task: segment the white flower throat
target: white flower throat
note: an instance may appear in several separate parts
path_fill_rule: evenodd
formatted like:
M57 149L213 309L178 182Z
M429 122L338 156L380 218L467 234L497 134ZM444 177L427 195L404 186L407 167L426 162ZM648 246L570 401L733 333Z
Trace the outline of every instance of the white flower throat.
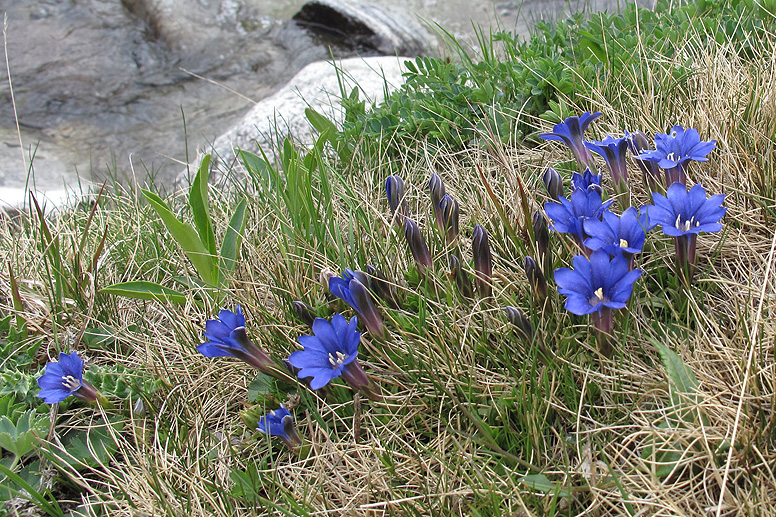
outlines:
M329 361L334 368L338 367L343 364L346 359L347 359L347 355L346 355L339 351L337 351L336 356L330 352L329 357Z
M700 224L700 222L695 220L693 215L689 220L682 222L681 218L682 218L681 214L677 216L675 226L678 230L686 232L695 227L698 227Z
M81 382L73 376L67 376L62 377L62 385L66 388L71 391L75 391L81 387Z

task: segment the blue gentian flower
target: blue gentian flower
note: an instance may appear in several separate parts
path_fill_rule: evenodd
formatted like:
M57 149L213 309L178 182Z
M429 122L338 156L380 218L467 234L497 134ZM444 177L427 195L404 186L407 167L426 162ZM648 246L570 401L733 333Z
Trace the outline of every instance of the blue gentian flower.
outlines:
M646 218L639 215L638 210L634 207L628 207L620 217L609 211L604 211L602 220L594 219L588 219L584 221L584 231L591 237L584 241L585 245L592 250L602 249L611 255L623 254L632 266L632 256L641 252L644 246L646 231Z
M548 193L553 200L558 201L560 197L564 197L564 190L563 181L559 173L553 167L548 167L543 174L542 178Z
M442 217L442 211L440 207L440 203L445 195L445 188L442 178L436 173L432 173L429 183L429 188L431 196L433 209L435 216L436 223L440 230L444 230L444 223Z
M407 216L404 223L405 239L416 262L420 271L431 268L433 264L432 259L428 245L417 223Z
M216 357L235 357L274 377L278 374L274 361L262 350L255 345L247 336L245 325L245 319L240 305L237 305L235 312L224 309L219 312L218 319L207 320L203 336L209 341L199 345L197 349L203 356L211 358Z
M574 116L566 118L563 122L555 125L551 133L540 133L539 137L546 140L556 140L564 142L571 150L576 160L580 166L580 170L593 167L593 161L592 156L586 147L583 133L592 122L603 114L600 112L587 112L579 117Z
M282 405L278 410L271 411L259 419L258 424L258 431L264 434L281 438L289 448L299 447L302 442L294 424L294 419L290 412Z
M664 234L674 237L678 265L682 271L689 265L687 280L691 279L696 257L696 245L697 235L701 232L719 232L722 228L720 221L725 214L727 209L721 206L724 201L725 194L713 195L707 199L705 189L699 184L695 185L688 192L685 186L680 183L674 183L667 189L666 196L653 192L653 205L647 207L647 212L650 224L655 225L659 224Z
M480 224L476 224L473 230L472 239L472 252L475 271L475 284L478 294L483 298L491 297L492 289L492 256L489 244L488 232Z
M572 190L582 190L586 192L595 191L600 194L602 193L601 182L601 174L593 174L590 169L586 169L583 174L577 173L576 172L572 174L571 182Z
M611 136L607 136L601 141L585 142L587 148L603 157L611 173L615 188L619 191L624 190L628 180L626 159L628 146L627 137L615 138Z
M666 179L668 187L675 181L686 185L685 166L688 161L708 161L707 155L715 148L716 140L706 141L701 141L698 131L692 128L685 129L679 125L674 125L669 134L658 133L655 137L656 149L644 152L635 158L655 162L666 171Z
M370 386L370 380L357 361L359 344L361 335L357 330L357 318L353 317L349 322L341 314L335 313L330 322L318 317L313 324L313 335L304 335L299 337L299 341L304 350L294 352L289 356L288 360L294 367L299 368L298 377L302 379L312 377L309 388L316 390L325 386L332 380L340 376L356 390L364 390Z
M353 308L362 319L369 332L377 336L382 336L384 332L384 327L382 319L374 303L371 295L368 290L369 280L366 274L360 271L346 268L342 277L333 276L329 278L329 288L331 293L344 301Z
M98 400L101 396L94 386L83 380L83 372L84 362L75 351L70 354L60 353L58 362L49 362L46 366L45 373L38 378L37 382L41 390L38 396L43 399L46 404L57 404L72 395L82 400L92 402Z
M544 208L547 215L551 222L551 227L557 232L571 234L577 244L584 250L584 240L586 236L583 226L584 221L589 218L599 219L602 213L612 205L613 199L603 202L599 193L595 190L586 191L581 189L575 189L571 195L571 199L560 198L560 203L550 202L545 203Z
M567 297L565 307L569 312L579 315L590 314L594 325L599 334L599 348L607 357L611 352L611 344L607 338L611 333L613 325L613 310L624 308L632 293L634 283L642 273L640 269L629 270L628 262L622 255L618 254L610 258L609 254L601 248L592 252L589 259L582 255L575 255L572 260L574 269L564 268L555 270L555 279L559 292Z
M648 212L650 223L661 226L662 231L667 235L676 237L703 232L716 232L722 230L722 224L719 222L726 212L726 208L721 206L724 201L725 194L713 195L707 199L705 189L699 184L692 187L688 192L685 186L678 184L672 184L668 189L665 196L658 193L653 193L653 206L648 206Z

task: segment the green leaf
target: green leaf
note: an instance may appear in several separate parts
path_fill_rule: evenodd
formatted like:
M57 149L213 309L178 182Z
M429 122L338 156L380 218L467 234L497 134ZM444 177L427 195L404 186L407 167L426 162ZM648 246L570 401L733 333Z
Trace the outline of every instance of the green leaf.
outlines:
M215 255L217 251L213 227L209 210L208 188L210 156L208 153L204 157L190 189L189 202L196 228L202 243L211 255Z
M238 204L229 222L229 225L223 240L220 253L219 285L221 285L225 276L232 273L235 267L240 248L244 230L246 223L245 212L246 214L247 201L243 198Z
M694 403L698 403L698 383L692 371L688 366L684 364L680 356L666 346L658 342L653 342L660 354L667 371L671 394L674 405L681 405L689 402Z
M15 424L5 415L0 416L0 448L4 449L13 454L17 457L21 457L33 451L36 443L36 434L41 436L45 434L49 426L48 415L37 415L35 410L28 410L19 417Z
M174 290L152 282L144 281L132 281L112 285L98 290L102 293L128 297L139 299L163 302L169 301L179 304L186 304L186 298L184 294Z
M532 474L521 477L521 481L533 490L545 493L550 493L560 497L567 497L571 495L571 492L569 488L563 487L559 484L551 481L543 474Z
M147 190L141 190L150 204L162 219L167 229L183 250L196 269L201 279L211 285L215 285L215 256L205 247L196 231L190 224L180 221L173 213L159 196Z

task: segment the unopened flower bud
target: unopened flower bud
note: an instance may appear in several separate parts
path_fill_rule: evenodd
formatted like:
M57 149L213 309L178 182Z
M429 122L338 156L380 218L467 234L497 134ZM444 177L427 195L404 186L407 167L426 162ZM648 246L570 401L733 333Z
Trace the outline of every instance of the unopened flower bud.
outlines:
M524 262L524 266L527 278L532 290L534 296L537 302L541 303L547 298L547 283L541 269L533 257L527 256Z
M349 284L350 293L357 307L361 319L369 331L372 335L382 336L384 332L384 327L382 319L378 311L366 286L360 282L357 278L353 278Z
M649 192L656 192L660 183L661 176L660 169L657 162L635 159L637 165L643 173L644 182ZM629 149L634 156L638 156L644 152L651 150L651 145L646 135L642 131L638 130L632 133L627 131L625 133L627 140Z
M535 211L532 217L532 223L534 238L540 257L545 257L547 253L549 245L549 232L546 220L540 211Z
M439 205L442 213L443 229L445 231L446 241L449 245L457 239L459 231L459 206L456 200L449 194L445 194Z
M460 259L454 255L450 255L449 260L450 272L451 278L457 287L460 294L465 297L468 298L472 297L473 293L473 288L468 274L462 269Z
M295 313L298 318L304 323L309 326L311 326L316 317L317 317L311 307L305 303L301 301L293 301L292 304Z
M441 200L445 195L445 188L442 180L435 172L431 176L429 183L429 187L431 195L432 204L435 216L436 223L440 230L444 230L444 226L440 204Z
M386 181L386 191L393 219L398 225L403 224L404 217L407 215L408 211L405 198L405 185L403 179L398 175L390 175Z
M367 265L366 269L369 276L369 288L380 298L395 307L398 307L398 303L394 286L387 278L381 270L371 265Z
M405 237L414 258L418 265L425 268L432 268L432 261L429 249L425 239L422 234L417 224L411 218L406 218L404 225Z
M492 258L488 240L488 234L482 226L478 224L474 227L473 234L472 250L475 272L475 283L477 290L481 297L489 297L492 291L491 285L492 273Z
M564 190L563 181L559 173L553 167L548 167L543 174L542 179L551 198L557 201L564 196Z
M507 318L510 323L515 326L524 339L528 341L532 340L534 331L531 322L523 312L516 308L511 306L506 307Z

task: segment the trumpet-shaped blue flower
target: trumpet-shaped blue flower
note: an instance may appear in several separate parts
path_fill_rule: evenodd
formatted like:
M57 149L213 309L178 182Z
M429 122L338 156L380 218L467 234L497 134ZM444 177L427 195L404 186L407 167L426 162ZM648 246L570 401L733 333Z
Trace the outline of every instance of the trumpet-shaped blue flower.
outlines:
M592 156L586 147L583 133L592 122L603 114L600 112L587 112L579 117L574 116L566 118L563 122L555 125L551 133L540 133L539 137L546 140L555 140L564 142L571 150L576 160L580 166L580 171L593 166L593 161Z
M604 308L615 309L623 309L631 295L634 283L643 272L638 269L629 271L627 261L622 255L618 254L611 258L605 250L594 250L589 259L582 255L575 255L572 260L574 269L562 268L555 271L555 279L559 292L567 297L565 308L574 314L583 315L602 311Z
M218 319L207 320L206 329L202 335L209 341L197 346L198 351L205 357L235 357L271 375L275 374L275 363L268 355L248 339L245 327L245 318L239 304L234 312L224 309L219 312Z
M685 129L679 125L674 125L669 134L658 133L655 137L656 149L644 152L637 157L638 159L655 162L663 169L668 169L684 164L689 161L708 161L707 155L715 148L716 140L706 141L701 141L698 131L692 128Z
M384 329L383 321L377 309L367 288L369 284L369 279L366 274L360 271L356 271L346 268L341 278L335 276L329 277L329 288L331 293L344 301L353 308L362 319L368 330L372 333L379 336L383 335Z
M582 246L586 235L583 226L584 221L589 218L599 219L602 213L612 205L613 199L603 202L599 193L595 190L588 191L576 188L571 195L571 199L560 198L560 203L550 202L545 203L544 208L547 215L550 219L552 228L559 233L568 233L572 235L577 243Z
M666 182L669 187L674 182L686 183L684 168L686 163L690 161L708 161L707 155L715 148L716 140L706 141L701 141L698 131L692 128L685 129L679 125L675 125L669 134L658 133L655 137L655 143L656 149L644 152L635 158L655 162L666 171Z
M588 219L584 221L584 230L591 237L585 240L585 245L592 250L602 249L611 255L622 253L627 257L642 251L644 245L646 232L646 216L640 217L636 207L628 207L620 217L609 211L604 211L602 220L594 219Z
M82 400L89 401L97 401L99 394L96 389L89 383L83 380L83 372L84 362L75 351L70 354L60 353L58 362L49 362L46 366L45 373L36 380L41 390L38 396L43 399L46 404L57 404L72 395Z
M635 159L636 163L643 173L644 183L649 192L656 192L660 181L660 170L657 163L640 159ZM644 153L651 151L649 142L645 134L639 130L631 133L626 130L625 135L627 139L629 149L635 158Z
M259 432L271 436L279 437L291 448L301 445L302 441L294 425L294 419L290 412L282 405L278 410L271 411L259 419L257 428Z
M627 157L628 142L626 137L616 138L608 136L601 141L585 142L587 148L603 157L609 169L616 188L622 189L628 181L626 155Z
M356 330L358 318L354 317L348 322L345 317L338 313L333 316L331 323L324 319L318 317L313 324L313 335L304 335L299 337L299 342L305 349L291 354L288 360L294 367L299 368L298 377L302 379L312 377L309 388L316 390L328 384L331 380L341 376L355 389L361 389L369 385L369 380L366 374L357 362L358 350L361 334Z
M719 222L726 212L726 208L721 206L724 200L724 194L713 195L707 199L705 190L700 184L696 184L688 192L685 186L675 182L668 189L665 196L658 193L653 193L653 206L647 207L650 224L660 225L663 232L667 235L676 237L703 232L716 232L722 229L722 224Z

